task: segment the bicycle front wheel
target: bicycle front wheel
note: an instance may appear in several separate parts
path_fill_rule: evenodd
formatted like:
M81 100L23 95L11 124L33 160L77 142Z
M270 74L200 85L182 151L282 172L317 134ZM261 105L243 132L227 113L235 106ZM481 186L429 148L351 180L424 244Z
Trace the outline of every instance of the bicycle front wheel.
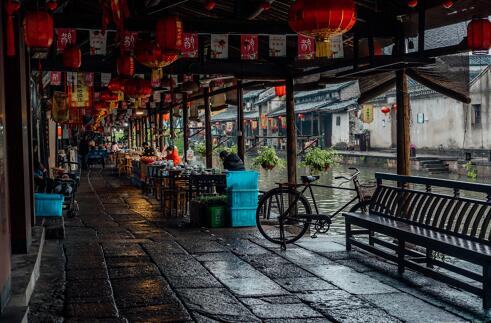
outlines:
M266 193L259 201L256 214L257 226L262 235L268 240L274 243L283 244L293 243L302 237L309 228L311 221L308 217L311 213L311 208L309 203L306 198L297 191L293 189L285 188L276 188ZM288 210L287 216L281 216Z

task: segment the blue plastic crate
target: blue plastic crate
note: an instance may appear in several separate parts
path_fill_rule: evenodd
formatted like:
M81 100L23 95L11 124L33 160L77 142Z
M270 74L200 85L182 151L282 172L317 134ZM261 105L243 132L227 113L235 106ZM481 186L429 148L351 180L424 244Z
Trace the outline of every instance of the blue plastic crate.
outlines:
M35 206L35 215L39 216L62 217L62 212L64 200L64 196L59 194L36 193L34 194Z
M258 201L258 189L237 189L233 188L228 190L228 205L233 208L242 207L257 207Z
M255 171L232 171L227 173L227 188L242 189L257 189L258 185L259 173Z
M243 207L241 208L230 208L230 227L237 227L256 226L256 207Z

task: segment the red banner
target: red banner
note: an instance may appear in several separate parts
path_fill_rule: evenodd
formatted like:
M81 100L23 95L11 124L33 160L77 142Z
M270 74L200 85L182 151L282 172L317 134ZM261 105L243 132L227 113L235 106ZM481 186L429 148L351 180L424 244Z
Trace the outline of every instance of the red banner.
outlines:
M241 59L246 60L254 60L258 59L258 36L256 35L241 35Z
M183 35L182 56L188 58L194 58L198 57L198 34L196 33L184 33Z
M61 84L62 72L56 72L52 71L51 73L50 71L50 84L53 86L60 86Z
M300 34L298 34L298 59L313 59L315 56L315 39L312 37L307 36Z
M57 28L56 31L57 39L56 44L57 52L62 53L67 46L76 44L76 29L68 28Z
M138 36L138 32L123 31L122 36L121 35L120 51L124 53L131 52L133 52L136 40L137 40Z

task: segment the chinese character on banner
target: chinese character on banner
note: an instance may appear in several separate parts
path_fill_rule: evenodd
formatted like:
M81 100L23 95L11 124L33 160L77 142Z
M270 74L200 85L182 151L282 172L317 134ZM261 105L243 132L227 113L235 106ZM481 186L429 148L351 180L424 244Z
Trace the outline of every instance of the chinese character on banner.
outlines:
M258 36L256 35L241 35L241 59L246 60L254 60L258 59Z
M52 72L54 71L50 72L50 84L53 86L60 86L61 84L62 72Z
M124 33L122 34L120 46L120 51L124 53L131 52L134 50L135 43L138 37L138 32L134 32L124 31Z
M198 57L198 34L196 33L184 33L183 35L182 56L186 58L194 58Z
M90 30L89 32L90 44L90 55L106 55L106 53L107 33L103 33L99 30Z
M101 80L101 86L103 87L107 87L112 77L111 73L102 73L100 74Z
M216 59L224 59L228 58L228 35L224 34L212 34L211 37L211 58Z
M76 44L76 29L68 28L57 28L56 31L57 38L56 45L57 51L58 53L62 53L67 46L74 44Z
M269 38L269 53L270 57L286 57L287 52L286 51L286 35L270 35Z
M312 37L307 36L300 34L298 34L298 59L305 59L303 60L313 59L315 56L315 39Z
M91 92L90 88L85 83L85 75L82 73L77 73L77 84L69 87L69 103L70 107L82 108L91 107Z
M374 115L373 111L374 111L373 105L370 105L366 104L368 105L363 105L362 108L360 118L361 119L363 123L367 123L368 124L372 123L374 119Z

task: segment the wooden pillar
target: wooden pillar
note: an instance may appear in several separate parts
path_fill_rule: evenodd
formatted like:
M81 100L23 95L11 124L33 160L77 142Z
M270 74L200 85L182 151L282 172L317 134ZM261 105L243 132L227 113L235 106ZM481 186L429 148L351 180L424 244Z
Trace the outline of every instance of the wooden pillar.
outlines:
M27 88L29 81L26 63L26 53L22 36L18 14L15 20L16 57L5 57L5 73L8 77L8 81L4 82L5 86L5 113L6 119L5 127L7 135L7 173L16 180L8 185L9 193L11 240L12 253L27 253L32 241L31 230L31 224L33 216L33 210L32 206L33 192L32 178L31 141L29 127L30 112L27 101L28 95Z
M159 145L161 152L163 149L163 128L163 114L162 110L160 110L158 116L158 132L159 136L158 139Z
M173 141L175 137L174 122L174 108L173 106L174 102L172 100L172 102L169 109L169 121L170 137L171 141Z
M132 122L133 121L129 120L128 125L128 148L131 149L132 147Z
M288 182L290 184L297 184L296 176L296 172L297 164L296 166L297 156L297 140L295 122L295 114L294 107L295 109L294 96L294 82L293 77L289 77L286 81L286 118L287 126L286 130L287 142L287 160Z
M397 173L400 175L410 175L410 107L406 73L405 70L398 70L396 73L396 89L397 111Z
M204 95L205 117L205 133L206 155L206 168L212 168L213 166L212 157L213 151L211 127L211 118L210 95L210 88L205 86L204 91Z
M183 122L183 154L185 162L188 162L187 157L187 152L189 148L189 109L187 99L187 93L183 93L182 96L182 100Z
M155 144L156 148L160 151L161 148L159 144L158 135L159 131L158 126L158 119L159 113L155 110L154 109L153 120L153 128L154 130L153 135L155 140Z
M237 139L238 155L244 162L245 148L245 141L244 120L244 113L243 98L243 94L242 81L238 79L237 84Z

